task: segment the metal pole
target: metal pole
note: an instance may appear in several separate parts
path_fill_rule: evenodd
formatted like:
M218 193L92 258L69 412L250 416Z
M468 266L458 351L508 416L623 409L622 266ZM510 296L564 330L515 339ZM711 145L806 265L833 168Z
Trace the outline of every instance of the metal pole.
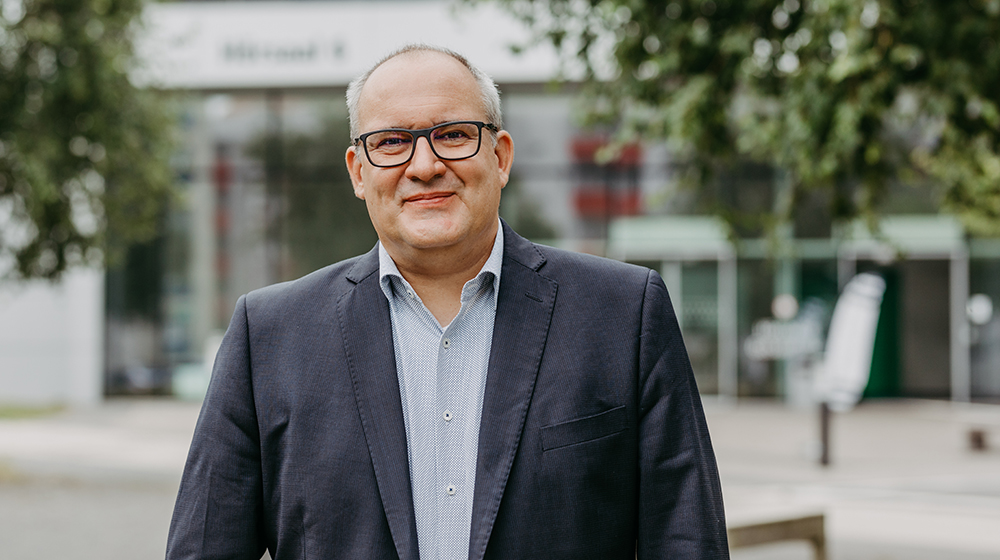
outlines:
M188 270L191 294L191 313L189 337L193 344L189 357L198 357L203 354L205 343L214 329L225 327L226 323L218 324L217 319L220 297L216 264L218 257L216 222L217 194L212 182L212 165L213 149L211 143L212 136L205 111L205 103L202 102L189 138L191 152L194 158L192 165L194 173L188 188L188 206L190 214L190 263Z
M276 89L266 91L267 131L265 154L266 209L265 233L267 245L268 272L272 275L269 281L274 282L286 280L284 266L285 256L284 249L287 212L287 171L284 150L283 91Z
M970 329L966 309L969 296L969 255L964 249L952 254L950 262L950 303L951 311L950 316L951 330L951 401L956 402L969 402L971 398L971 360Z
M717 309L718 371L718 396L735 401L738 396L738 327L737 323L738 307L738 294L737 261L734 254L720 256L718 263Z
M820 464L825 467L830 465L830 434L831 412L828 402L820 402L820 441L821 445Z

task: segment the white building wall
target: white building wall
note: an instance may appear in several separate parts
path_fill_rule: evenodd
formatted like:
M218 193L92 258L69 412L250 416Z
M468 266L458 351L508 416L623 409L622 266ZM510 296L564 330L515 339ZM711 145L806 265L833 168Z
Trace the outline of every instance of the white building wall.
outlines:
M0 404L45 405L54 404L89 405L99 403L103 394L104 316L104 272L99 270L77 269L67 273L58 284L45 281L9 282L0 284Z
M150 3L144 9L144 33L137 38L136 50L144 64L132 75L135 81L172 89L239 89L344 86L393 49L411 43L428 42L460 51L499 83L545 83L559 72L559 57L552 47L542 43L515 56L510 46L532 44L531 35L522 23L500 8L489 4L470 5L452 0L397 0L393 1L281 2L210 2ZM566 69L568 76L580 76L579 66L570 64Z

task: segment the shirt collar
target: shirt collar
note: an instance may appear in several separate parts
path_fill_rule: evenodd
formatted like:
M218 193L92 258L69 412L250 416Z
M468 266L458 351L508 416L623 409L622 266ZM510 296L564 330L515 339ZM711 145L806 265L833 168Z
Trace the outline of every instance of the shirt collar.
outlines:
M499 291L499 284L503 258L504 237L502 223L498 227L495 239L490 255L478 274L471 282L477 285L486 280L486 274L492 274L494 307L495 309ZM378 242L380 285L387 298L392 298L394 294L391 279L393 277L397 278L409 289L409 284L402 276L393 260L380 242ZM463 293L463 300L468 289L471 284L467 283Z

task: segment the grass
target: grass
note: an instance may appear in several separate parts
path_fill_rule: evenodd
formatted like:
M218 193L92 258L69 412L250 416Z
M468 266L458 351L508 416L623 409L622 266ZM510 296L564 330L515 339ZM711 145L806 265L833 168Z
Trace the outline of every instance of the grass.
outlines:
M13 419L27 419L48 416L61 411L65 408L60 405L27 406L23 405L6 405L0 404L0 420Z

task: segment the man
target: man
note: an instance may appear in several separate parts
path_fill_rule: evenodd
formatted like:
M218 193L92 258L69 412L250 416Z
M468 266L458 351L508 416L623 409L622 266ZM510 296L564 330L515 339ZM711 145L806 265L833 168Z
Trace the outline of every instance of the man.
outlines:
M353 145L345 155L356 195L365 201L380 242L370 253L323 269L298 280L252 292L240 299L216 363L179 492L168 543L167 559L258 559L266 548L274 559L576 559L728 558L722 500L713 452L690 367L664 285L655 272L621 263L537 246L520 237L498 219L499 197L511 170L514 142L501 125L499 95L491 80L455 52L415 45L390 55L348 88Z

